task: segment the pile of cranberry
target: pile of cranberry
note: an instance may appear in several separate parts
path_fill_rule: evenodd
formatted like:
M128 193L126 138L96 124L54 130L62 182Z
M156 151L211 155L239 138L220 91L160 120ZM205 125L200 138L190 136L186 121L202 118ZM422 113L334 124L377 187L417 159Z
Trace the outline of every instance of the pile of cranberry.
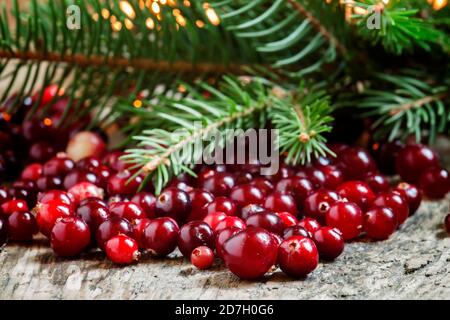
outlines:
M53 251L60 257L74 257L88 250L102 249L111 261L118 264L129 264L140 259L142 252L161 258L177 249L198 268L206 269L212 266L216 256L222 259L231 272L243 279L258 279L277 265L289 276L304 277L318 266L319 258L332 261L344 251L344 242L363 237L375 240L387 239L417 210L424 195L433 199L444 197L450 190L450 174L440 166L438 156L427 146L416 144L402 146L388 156L395 155L396 169L403 182L393 185L379 170L378 154L391 145L377 151L375 157L363 149L337 144L330 146L336 154L336 158L321 157L308 166L291 167L283 164L277 174L272 176L259 176L260 166L256 164L203 166L196 168L197 178L183 175L176 178L156 197L151 189L139 190L144 177L134 175L120 158L122 151L105 152L104 143L98 134L90 132L79 132L70 139L67 150L42 163L30 162L22 171L19 179L7 187L0 188L0 241L31 241L38 231L49 239ZM450 218L446 217L447 229Z

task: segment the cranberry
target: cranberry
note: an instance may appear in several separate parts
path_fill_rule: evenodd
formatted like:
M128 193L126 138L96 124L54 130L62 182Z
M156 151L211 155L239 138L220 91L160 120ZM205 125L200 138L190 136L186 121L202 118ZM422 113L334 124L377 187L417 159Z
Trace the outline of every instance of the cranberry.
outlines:
M38 163L33 163L24 168L24 169L21 174L21 179L25 180L36 181L38 180L42 173L43 169L42 170L42 165Z
M74 203L78 203L83 200L87 198L93 197L101 199L103 199L104 195L104 191L100 188L93 184L88 182L80 182L69 189L68 192L73 198L74 199Z
M234 174L236 185L247 184L251 183L253 180L253 175L249 172L236 172ZM265 189L263 190L262 188L262 190L265 194Z
M444 222L447 233L450 233L450 214L447 214L445 218L445 221Z
M8 235L11 240L18 241L30 241L33 239L33 235L38 232L38 228L36 220L34 216L29 212L13 212L8 218L7 223Z
M205 217L206 213L204 209L209 204L214 201L214 196L209 192L205 190L199 189L194 189L189 192L189 196L191 201L192 207L191 212L187 220L190 221L197 220L201 220Z
M132 179L132 174L128 171L122 171L111 176L108 181L107 191L110 196L117 195L132 195L136 194L139 188L143 181L142 177L138 175Z
M375 143L371 146L375 157L375 159L381 172L388 175L393 175L396 173L395 170L396 156L397 158L398 153L403 147L403 143L398 139L391 142L386 142L381 144Z
M91 238L89 227L81 218L75 217L66 217L56 222L56 223L51 232L51 245L54 252L58 255L64 257L72 257L77 255L86 249L90 242Z
M312 184L308 179L299 177L294 177L290 178L286 178L279 181L275 187L275 191L283 193L291 193L294 197L298 205L299 204L303 204L308 195L309 195L313 192L314 188Z
M128 265L140 259L140 253L136 241L126 235L120 234L113 237L106 242L105 246L105 250L108 257L113 263L123 265Z
M274 213L270 212L263 212L250 216L246 221L246 225L250 227L259 227L265 229L270 232L280 235L283 234L284 226L283 222L279 216Z
M98 168L93 168L89 170L93 173L94 173L97 178L98 182L97 183L100 187L106 190L107 188L108 183L109 179L113 173L112 174L112 169L109 168L103 165Z
M263 206L255 204L251 204L246 206L241 209L241 213L240 217L245 220L252 215L263 212L267 211Z
M278 250L278 262L282 271L288 275L294 277L304 277L311 272L318 266L319 256L316 246L312 240L301 236L293 236L283 241Z
M214 229L215 232L217 232L225 228L234 227L241 229L245 229L246 228L246 224L244 221L237 217L231 216L227 216L222 220L217 223Z
M447 170L436 167L434 168L430 168L425 170L420 177L420 186L424 193L428 198L435 199L439 199L444 198L446 194L450 191L450 175Z
M34 161L42 163L52 158L56 152L53 146L51 145L47 142L38 142L33 144L30 148L29 153L29 158L33 161Z
M103 250L107 241L113 237L122 234L132 237L134 235L132 226L128 220L120 218L115 217L111 217L105 221L101 224L97 230L96 235L96 241L98 245Z
M406 199L409 207L409 215L412 215L416 212L420 205L422 200L422 191L419 189L414 185L405 182L401 182L396 186L397 187L393 190L397 192L405 199Z
M76 169L72 170L65 176L63 184L65 189L67 190L74 186L75 185L81 182L89 182L93 184L98 184L99 180L97 176L93 173L84 169Z
M404 222L408 217L409 213L409 209L407 201L400 194L393 192L388 193L382 193L377 196L372 203L373 206L384 206L390 208L393 212L396 217L399 226L404 223Z
M60 176L64 175L74 168L75 166L74 162L70 159L68 158L64 155L57 155L57 156L51 159L44 164L42 174L46 176Z
M232 174L224 172L218 172L205 179L200 181L200 187L210 192L216 196L228 196L231 190L236 184L235 178Z
M191 263L196 267L201 270L204 270L209 268L213 265L214 261L214 254L212 250L208 247L206 246L199 246L192 251L191 258Z
M162 257L166 256L174 251L177 245L179 230L178 224L172 218L166 217L158 218L151 221L144 230L143 239L143 243L145 248L149 250L153 255Z
M265 199L264 203L264 207L269 210L276 211L285 211L295 215L299 214L298 213L296 203L294 199L291 195L287 194L279 193L273 193L269 195Z
M285 229L283 233L283 238L286 239L287 239L293 236L299 236L306 237L306 238L310 237L310 234L304 227L297 225L293 226L292 226Z
M236 215L236 207L235 203L231 200L227 198L223 197L216 197L215 200L206 206L204 211L206 212L205 216L208 214L215 212L223 212L228 215L232 216Z
M145 248L144 241L144 231L146 227L150 224L151 220L146 218L141 218L143 219L135 219L132 224L133 228L133 232L134 236L133 237L136 241L140 249L144 249Z
M124 162L120 159L125 153L121 151L112 151L108 153L103 157L103 163L114 170L118 172L123 171L127 169L127 166L125 162Z
M402 150L400 150L396 159L396 169L401 178L407 182L413 183L417 182L423 172L427 169L433 167L439 166L439 161L438 157L433 150L426 146L418 144L410 144L405 146Z
M347 181L338 187L337 191L340 197L349 201L355 203L364 210L368 209L375 198L375 195L367 183L360 181Z
M281 220L283 224L283 227L284 229L290 227L295 226L298 222L297 218L290 213L288 212L275 212L275 213Z
M387 207L375 207L366 212L364 216L364 228L369 238L377 240L383 240L388 239L390 235L394 233L397 227L397 219L395 215L392 210Z
M231 227L219 230L216 234L215 240L215 244L217 255L218 257L223 259L223 246L224 244L229 238L242 231L242 229L235 227Z
M278 244L275 238L267 231L260 228L250 227L230 237L223 245L223 257L226 264L230 271L237 276L243 279L251 280L261 278L276 262L277 258Z
M334 189L343 182L343 175L342 171L337 168L333 166L323 166L315 168L315 167L308 168L305 173L306 177L311 181L315 188L319 188L321 187L329 189ZM304 174L299 172L299 177L305 178Z
M90 156L92 157L87 157L80 160L76 163L77 168L88 170L100 168L101 166L102 161L101 160L99 157L94 157Z
M376 173L369 173L365 180L371 190L373 190L375 193L386 192L390 190L390 185L388 179L384 176L380 174Z
M203 222L207 223L213 230L215 230L218 223L228 217L225 213L221 212L213 212L204 217Z
M156 216L160 217L165 216L170 217L174 219L179 223L184 222L188 216L191 210L191 202L188 194L181 190L173 187L165 189L157 198L155 209Z
M325 214L328 210L335 202L339 200L339 196L336 192L323 189L319 189L311 194L305 199L304 206L304 212L305 216L313 218L317 220L323 224L325 218Z
M49 138L50 133L48 128L44 123L44 122L37 119L31 119L33 120L28 120L23 123L22 128L22 135L25 139L29 141L34 142L41 140L45 140Z
M209 225L201 221L193 221L188 223L181 227L179 235L177 244L180 251L184 257L189 258L192 252L196 247L204 245L214 249L214 236L213 231Z
M106 149L106 144L103 140L99 134L92 132L87 131L83 131L75 134L70 140L67 146L66 151L69 157L75 161L78 161L84 158L93 156L97 157L101 157L105 153Z
M339 256L343 252L344 248L344 239L339 229L327 227L322 227L313 233L313 240L319 252L320 257L326 260L333 260Z
M268 179L261 177L257 177L259 178L254 178L253 180L249 182L250 184L255 186L261 190L266 195L274 191L274 186L271 181L268 180Z
M155 213L156 199L151 193L144 192L140 192L135 195L131 198L131 202L133 202L140 206L144 211L147 217L147 218L152 219L156 217Z
M264 200L264 195L260 189L252 185L242 185L234 187L231 191L230 197L237 205L240 208L250 204L262 204Z
M70 206L74 205L73 204L73 199L71 195L64 191L58 190L51 190L44 193L41 193L38 197L38 202L43 203L47 203L54 200L60 201L60 202Z
M14 199L6 202L1 205L1 213L5 216L10 216L12 213L17 212L24 212L29 210L27 203L23 200L19 199Z
M188 193L195 189L190 185L183 181L179 181L178 179L173 179L167 186L167 188L175 188L179 189Z
M92 233L95 233L99 226L104 222L110 217L109 211L107 206L104 202L99 199L95 198L88 198L80 202L76 211L76 215L82 218L89 226Z
M311 236L316 230L317 230L321 227L320 223L316 220L312 218L307 217L302 219L301 219L297 225L307 230Z
M50 237L53 228L57 220L61 218L68 217L73 215L73 211L71 206L64 203L58 200L52 200L45 203L38 203L36 208L37 212L37 217L36 217L39 229L46 237Z
M120 218L124 218L131 222L132 222L136 219L140 219L145 218L145 214L141 207L136 204L132 202L118 201L120 202L115 202L109 205L110 215L116 217Z
M376 171L376 166L375 162L368 152L360 148L347 148L339 154L339 166L342 170L344 174L347 179L363 179L368 173Z
M63 182L61 178L57 176L42 176L37 180L36 184L39 190L42 191L46 191L54 189L63 189Z
M344 239L347 240L353 239L359 236L362 230L363 224L363 213L359 206L352 202L348 202L338 201L330 207L329 211L326 214L326 224L330 227L334 227L341 231Z
M0 205L9 200L10 198L6 189L2 187L0 187Z
M275 183L279 182L281 179L288 178L294 176L294 172L293 169L283 164L282 164L276 174L270 176L266 176L266 178Z

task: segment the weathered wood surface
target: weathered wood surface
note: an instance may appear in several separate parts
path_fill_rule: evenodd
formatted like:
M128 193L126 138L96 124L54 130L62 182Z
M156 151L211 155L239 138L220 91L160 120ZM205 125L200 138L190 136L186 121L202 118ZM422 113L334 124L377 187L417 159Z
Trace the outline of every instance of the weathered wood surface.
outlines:
M175 254L171 259L155 260L147 257L139 264L126 267L117 267L108 262L100 252L92 252L77 260L63 260L55 257L44 239L27 246L10 244L2 248L0 254L0 298L5 299L187 299L313 299L339 298L354 299L360 298L379 299L450 299L450 237L444 232L442 223L450 202L449 198L439 202L428 202L388 241L372 243L368 242L355 242L347 245L344 254L332 263L321 263L317 270L305 280L293 280L285 276L278 270L259 282L240 281L219 265L208 271L199 271Z

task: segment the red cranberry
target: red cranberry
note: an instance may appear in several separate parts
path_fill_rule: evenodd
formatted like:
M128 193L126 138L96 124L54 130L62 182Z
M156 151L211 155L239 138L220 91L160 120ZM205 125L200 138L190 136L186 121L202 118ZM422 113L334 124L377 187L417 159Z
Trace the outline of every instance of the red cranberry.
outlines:
M29 156L32 161L36 161L37 162L42 163L49 160L50 159L55 155L56 151L55 151L54 147L47 142L38 142L33 144L32 144L29 151Z
M191 263L196 267L201 270L204 270L209 268L213 265L214 261L214 254L212 250L208 247L206 246L199 246L192 251L191 258Z
M143 240L144 247L150 251L153 255L162 257L166 256L174 251L177 245L179 230L178 224L172 218L166 217L158 218L151 221L147 226L144 231Z
M333 189L337 188L340 184L342 184L344 180L342 171L338 169L338 168L334 166L329 165L327 166L321 166L319 169L323 175L324 179L321 183L321 187L329 189Z
M111 216L127 219L128 221L132 222L136 219L141 219L145 218L145 214L141 207L140 207L136 204L132 202L118 201L120 202L115 202L109 205L109 209Z
M53 228L56 222L60 219L65 217L69 217L73 215L73 211L71 206L64 203L58 200L52 200L45 203L38 203L37 208L37 223L42 234L43 234L47 237L50 237Z
M105 246L105 250L108 257L113 263L121 265L128 265L140 259L140 253L138 249L138 246L135 240L123 234L118 235L113 237L106 242Z
M101 199L103 199L104 195L104 191L100 188L93 184L88 182L80 182L69 189L68 192L73 198L76 204L83 200L87 198L93 197Z
M2 187L0 187L0 205L9 200L10 198L6 189Z
M323 224L325 218L325 214L328 210L335 202L339 200L339 196L336 192L323 189L319 189L311 194L305 199L304 206L304 212L305 216L313 218L317 220Z
M0 218L0 246L2 246L6 243L8 235L7 232L7 226L4 220Z
M313 233L313 240L319 252L320 257L326 260L333 260L339 256L343 252L344 248L344 239L341 232L335 228L326 227L322 227Z
M113 237L122 234L126 235L133 238L133 230L132 226L128 220L114 217L111 217L105 221L101 224L97 230L96 235L96 241L99 247L104 250L106 242Z
M409 207L409 215L412 215L416 212L420 205L422 200L422 191L419 189L414 185L405 182L401 182L396 186L397 187L393 190L397 192L405 199L406 199Z
M33 163L24 168L24 169L21 174L21 179L26 180L34 181L36 182L42 174L43 168L42 170L42 165L38 163Z
M217 254L218 257L223 259L223 246L224 244L229 238L242 231L242 229L235 227L231 227L219 230L216 234L215 241L215 246Z
M46 176L60 176L64 175L74 168L75 166L74 162L70 159L68 158L64 155L57 155L57 156L51 159L44 164L42 173Z
M306 238L310 237L310 234L305 228L298 225L294 225L296 226L292 226L285 229L283 233L283 239L287 239L293 236L299 236L306 237Z
M297 218L290 213L288 212L275 212L276 215L279 216L283 224L283 227L284 229L290 227L295 226L298 222Z
M301 236L293 236L283 241L278 250L278 262L282 271L288 275L294 277L304 277L313 271L318 266L319 256L316 246L312 240Z
M157 197L155 209L156 216L160 217L165 216L171 217L177 221L177 223L184 222L189 214L191 210L191 202L188 194L180 189L172 188L167 188Z
M344 174L347 179L363 179L368 173L376 171L376 163L368 152L360 148L346 148L343 152L339 154L339 166L342 170Z
M428 198L435 199L439 199L444 198L446 194L450 191L450 175L447 170L436 167L434 168L430 168L425 170L420 177L420 186L424 193Z
M224 172L218 172L213 175L205 179L200 181L200 187L210 192L216 196L228 196L231 190L236 184L235 178L232 174Z
M217 232L223 229L231 227L235 227L240 229L244 229L246 228L246 224L244 221L237 217L231 216L227 216L222 220L217 223L214 229L215 232Z
M64 179L63 185L66 190L81 182L89 182L93 184L98 184L99 180L97 176L93 173L84 169L74 169L69 172Z
M230 237L223 245L223 257L226 264L231 272L240 278L249 280L261 278L276 263L278 247L276 239L267 231L260 228L250 227Z
M143 181L142 177L138 175L132 179L132 174L128 171L121 171L114 175L109 178L107 189L109 196L116 195L132 195L136 194L139 188Z
M42 191L46 191L54 189L63 189L63 182L61 178L57 176L42 176L37 180L36 184L39 190Z
M100 187L106 190L107 188L109 179L113 173L112 174L112 169L109 168L103 165L98 168L93 168L89 170L93 173L94 173L97 178L98 182L97 183Z
M30 241L33 239L33 235L38 232L38 228L36 220L34 216L29 212L15 212L9 216L7 222L8 235L11 240L18 241Z
M404 146L402 142L398 139L390 142L380 143L374 143L371 148L374 155L376 161L381 172L388 175L395 175L395 166L396 158L399 152Z
M167 186L167 188L175 188L179 189L188 193L195 189L184 181L180 181L177 179L173 179Z
M375 207L366 212L364 216L364 229L366 232L368 237L375 240L383 240L388 239L390 235L394 233L397 227L397 219L395 215L392 210L387 207Z
M70 140L67 145L66 151L69 157L75 161L78 161L84 158L93 156L97 157L101 157L105 153L106 149L106 144L100 135L96 133L87 131L83 131L75 134Z
M275 187L275 191L283 193L291 193L294 197L298 205L299 204L303 204L308 195L309 195L313 192L314 188L312 184L308 179L299 177L294 177L290 178L286 178L279 181Z
M307 217L302 219L301 219L298 224L298 225L308 231L311 236L316 230L317 230L321 227L320 223L316 220L312 218Z
M294 199L291 195L287 194L279 193L273 193L269 195L265 199L264 203L264 207L269 210L280 212L285 211L295 215L299 214L298 213L296 203Z
M152 219L156 217L155 210L156 202L156 198L150 193L144 192L140 192L135 195L131 198L131 202L133 202L140 206L144 211L147 217L147 218Z
M189 221L200 220L204 218L206 214L205 209L207 205L214 201L214 196L209 192L205 190L199 189L194 189L189 192L189 196L191 201L192 207L191 212L187 220Z
M9 216L15 212L25 212L29 210L27 203L23 200L19 199L14 199L6 202L1 205L1 212L5 217Z
M99 226L104 222L110 217L109 211L107 206L104 202L99 199L95 198L88 198L80 202L76 211L76 215L82 218L89 226L92 233L95 233Z
M247 184L251 183L253 180L253 175L249 172L235 172L234 174L236 185ZM263 190L262 190L263 192L265 191Z
M66 217L56 222L56 223L51 232L51 245L54 252L58 255L64 257L72 257L77 255L84 251L90 243L91 237L89 227L81 218L75 217Z
M450 233L450 214L447 214L445 218L445 221L444 222L447 233Z
M253 180L249 182L250 184L255 186L261 190L266 195L274 191L274 186L271 181L268 180L268 179L261 177L257 177L259 178L254 178Z
M396 169L401 178L407 182L413 183L417 182L423 172L427 169L432 167L439 166L439 161L438 157L433 150L426 146L418 144L410 144L402 148L399 152L396 159Z
M225 213L221 212L213 212L215 213L211 213L204 217L203 222L207 223L212 229L213 230L215 230L218 223L228 217Z
M338 187L337 191L340 197L349 201L355 203L364 210L367 210L370 206L372 202L375 198L375 195L366 182L358 181L347 181Z
M181 227L179 235L177 244L179 249L183 256L189 258L193 250L197 247L204 245L214 249L214 236L213 231L209 225L201 221L193 221L188 223Z
M77 168L89 170L93 169L100 168L102 162L100 158L90 156L92 157L87 157L80 160L76 163Z
M215 212L223 212L228 215L230 216L234 216L236 215L236 211L237 209L235 203L231 200L227 198L223 197L216 197L214 201L207 205L205 209L206 214L205 215Z
M250 216L246 221L246 225L250 227L259 227L265 229L270 232L275 234L282 235L284 230L284 225L280 217L274 213L270 212L263 212Z
M260 189L254 186L246 184L248 185L242 185L234 187L231 191L230 197L237 205L240 208L250 204L262 204L264 200L264 195Z
M332 205L326 214L326 224L330 227L334 227L341 231L344 239L347 240L353 239L359 236L362 230L363 224L363 213L359 206L352 202L347 202L339 201Z
M103 157L103 163L114 170L118 172L123 171L127 169L127 164L120 159L125 153L121 151L112 151L108 153Z
M51 190L44 193L41 193L38 197L38 202L43 203L47 203L54 200L60 201L60 202L70 206L74 205L73 204L73 200L71 195L64 191L58 190Z
M388 193L382 193L377 196L374 200L372 204L374 206L384 206L390 208L393 212L397 219L397 222L399 226L404 223L404 222L408 217L409 213L409 209L407 201L400 194L393 192Z
M281 179L288 178L294 176L294 172L293 169L283 164L282 164L276 174L269 176L267 176L265 177L274 183L275 183L279 182Z
M263 206L255 204L251 204L246 206L241 209L241 213L240 217L244 220L245 220L252 215L263 212L268 211Z
M133 228L133 232L134 236L133 237L136 241L140 249L144 249L145 248L144 231L146 227L150 224L151 220L146 218L141 218L143 219L135 219L132 224Z
M25 139L29 141L34 142L41 140L45 140L48 139L50 134L49 129L44 123L44 122L37 119L31 119L33 120L28 120L23 123L22 128L22 135Z
M390 185L388 179L384 176L380 174L376 173L370 173L366 178L365 180L371 190L373 190L375 193L386 192L390 190Z

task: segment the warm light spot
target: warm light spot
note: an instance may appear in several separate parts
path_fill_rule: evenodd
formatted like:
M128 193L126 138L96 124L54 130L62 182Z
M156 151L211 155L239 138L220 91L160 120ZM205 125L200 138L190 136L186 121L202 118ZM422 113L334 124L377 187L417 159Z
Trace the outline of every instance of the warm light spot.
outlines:
M126 18L124 21L125 27L130 30L133 29L134 25L132 21L130 19Z
M362 15L367 15L368 13L367 9L357 6L355 6L354 9L355 14Z
M136 108L141 108L143 104L141 100L136 100L133 102L133 106Z
M167 3L167 1L165 0L161 0L158 2L162 5L166 5Z
M12 118L10 114L6 112L3 112L2 114L2 118L7 122L9 122L11 119Z
M154 19L148 18L146 20L146 25L148 29L154 29L155 25L154 21L152 20Z
M159 14L161 11L159 4L157 2L153 2L151 6L151 9L154 14Z
M185 18L181 15L177 16L176 15L176 20L179 25L183 27L187 26L186 25L186 21Z
M185 86L181 84L178 86L178 91L182 93L185 93L187 90Z
M122 23L119 21L115 21L117 22L112 23L112 29L115 31L120 31L122 28Z
M120 8L129 18L134 19L136 15L136 14L131 4L127 1L120 1L119 6Z
M104 19L108 19L110 17L110 13L108 9L105 8L101 10L101 14Z
M98 21L99 19L99 14L98 13L94 13L92 16L92 18L94 21Z
M168 5L172 7L176 6L177 2L176 4L176 0L167 0Z
M64 88L60 88L58 91L57 95L59 96L63 96L65 93L65 89Z
M391 0L382 0L382 2L386 5L388 5L390 1Z
M199 20L196 21L196 26L200 28L202 28L206 25L205 24L203 21Z
M374 143L372 146L372 150L376 151L377 150L378 150L380 146L379 143Z
M50 118L46 118L43 120L43 124L48 127L52 125L53 122L52 121Z
M216 26L220 24L220 19L214 9L210 7L209 3L203 3L203 7L205 11L205 13L211 23Z
M139 7L141 10L145 9L145 1L143 0L139 0Z
M447 0L434 0L432 5L434 10L440 10L446 6L447 6L448 2Z
M186 0L183 1L184 6L188 7L192 6L191 5L190 1Z
M162 19L162 18L161 14L157 14L156 16L157 20L161 21Z
M117 19L113 14L110 18L111 23L113 23L117 22Z
M178 16L181 15L181 11L178 9L174 9L172 12L174 16Z

